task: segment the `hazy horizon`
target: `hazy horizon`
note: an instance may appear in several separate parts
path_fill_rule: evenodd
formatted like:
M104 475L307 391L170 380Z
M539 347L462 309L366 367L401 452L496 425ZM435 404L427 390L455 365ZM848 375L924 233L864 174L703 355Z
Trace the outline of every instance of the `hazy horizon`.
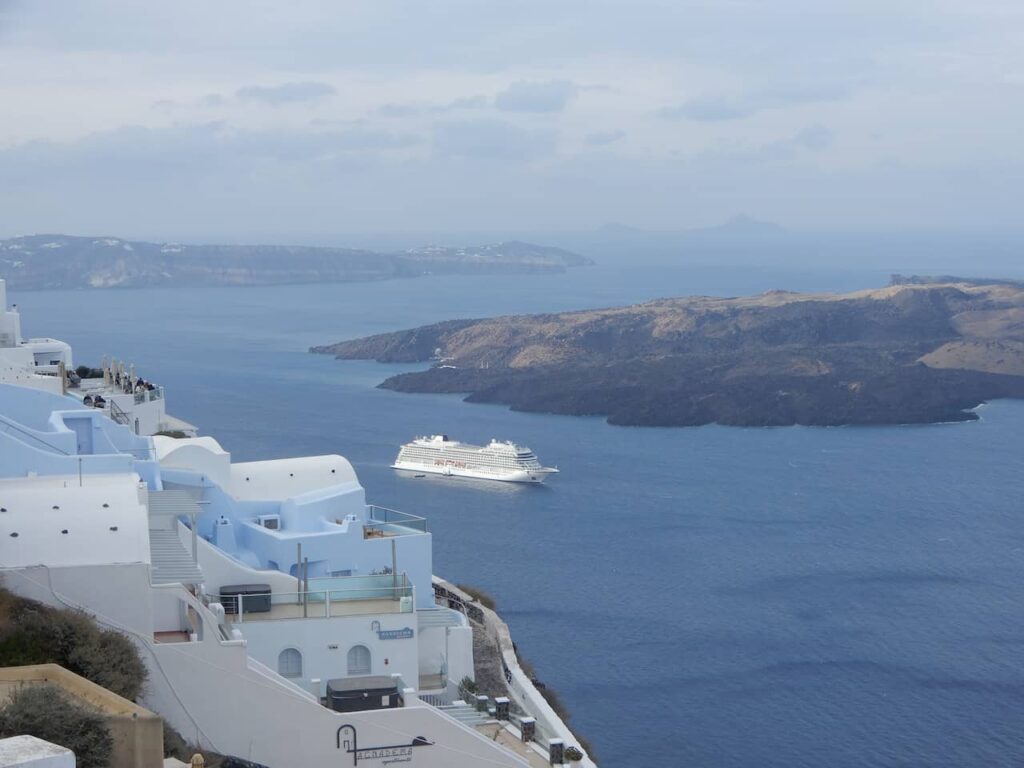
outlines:
M156 6L104 0L46 3L0 1L0 75L8 118L0 126L0 235L41 232L216 242L333 242L389 233L582 233L613 223L658 230L714 226L742 212L799 232L1020 233L1016 196L1024 181L1018 129L1024 114L1024 54L1013 34L1024 22L1024 5L1003 0L882 3L875 0L823 4L802 0L709 2L497 3L443 0L427 5L394 2L312 3L179 3Z

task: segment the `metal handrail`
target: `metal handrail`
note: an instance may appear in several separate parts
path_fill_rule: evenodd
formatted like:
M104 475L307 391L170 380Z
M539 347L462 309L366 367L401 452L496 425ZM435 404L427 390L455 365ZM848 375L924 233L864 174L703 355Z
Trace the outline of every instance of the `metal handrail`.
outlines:
M0 415L0 422L6 425L9 429L13 429L38 442L50 449L54 450L66 456L73 455L37 436L37 435L4 416Z
M370 523L376 523L393 524L415 529L423 532L427 532L427 523L426 518L392 509L371 504L366 506L369 512L369 519Z
M391 600L399 604L399 613L414 611L414 588L406 579L406 583L396 587L371 587L344 589L311 590L307 592L265 592L246 594L213 594L209 598L223 605L227 614L234 616L237 623L244 623L244 613L271 613L274 605L285 605L302 606L302 616L268 616L249 620L284 620L300 618L334 618L331 608L332 603L343 603L370 600ZM259 600L261 604L265 604L268 597L271 607L270 611L245 611L246 600ZM410 598L407 610L401 607L401 598ZM345 592L359 592L359 596L343 597ZM356 615L347 612L339 615ZM370 615L381 611L370 611Z
M123 425L128 425L130 419L127 413L111 399L109 401L109 408L110 418L117 423Z

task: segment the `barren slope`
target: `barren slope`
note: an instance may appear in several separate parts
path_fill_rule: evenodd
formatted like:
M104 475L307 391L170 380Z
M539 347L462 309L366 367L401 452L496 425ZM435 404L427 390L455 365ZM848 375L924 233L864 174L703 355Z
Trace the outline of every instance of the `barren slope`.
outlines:
M601 310L448 322L313 349L340 357L409 362L443 359L444 366L391 378L381 386L405 391L466 392L471 400L507 403L519 409L608 416L612 422L632 424L792 424L906 423L975 418L968 409L991 397L1021 397L1024 385L1024 289L1016 283L971 281L933 282L914 277L913 282L849 294L801 294L779 291L743 298L690 297Z

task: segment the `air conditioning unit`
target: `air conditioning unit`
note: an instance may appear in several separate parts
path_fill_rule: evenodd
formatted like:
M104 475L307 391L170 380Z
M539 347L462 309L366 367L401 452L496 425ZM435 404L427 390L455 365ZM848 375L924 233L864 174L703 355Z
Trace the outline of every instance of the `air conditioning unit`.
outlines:
M257 522L260 526L270 530L278 530L281 528L279 515L262 515L257 517Z
M399 610L403 613L412 612L413 609L412 598L411 596L402 596L399 600L400 605Z

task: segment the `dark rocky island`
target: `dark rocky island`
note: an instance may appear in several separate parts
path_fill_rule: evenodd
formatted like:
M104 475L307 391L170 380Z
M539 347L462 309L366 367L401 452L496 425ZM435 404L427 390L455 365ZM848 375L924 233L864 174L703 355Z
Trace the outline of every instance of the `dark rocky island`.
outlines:
M605 416L614 425L686 426L713 423L748 426L934 423L976 419L972 408L990 399L1024 397L1024 282L896 276L888 288L847 294L802 294L779 291L743 298L696 297L660 300L624 308L475 320L457 320L315 348L310 351L348 359L373 359L383 362L436 362L429 370L391 377L380 386L404 392L468 393L468 401L509 404L513 409L564 414Z
M215 285L265 285L320 282L348 282L422 276L428 274L479 274L560 273L569 268L593 263L588 258L561 249L527 243L513 242L462 248L431 246L395 253L381 253L358 249L296 246L190 245L59 235L36 235L0 240L0 278L5 278L12 290Z

